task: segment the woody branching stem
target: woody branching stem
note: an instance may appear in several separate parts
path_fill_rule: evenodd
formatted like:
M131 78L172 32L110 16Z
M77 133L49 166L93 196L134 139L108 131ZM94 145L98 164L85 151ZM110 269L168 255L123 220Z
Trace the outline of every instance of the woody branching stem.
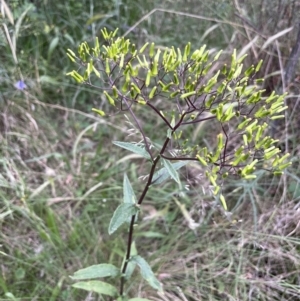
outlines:
M151 163L149 174L139 197L136 197L127 175L124 175L123 201L114 212L108 230L110 234L116 231L120 226L129 222L129 228L124 263L120 270L111 264L100 264L98 268L99 274L120 277L119 294L111 290L102 292L122 300L126 294L124 285L130 277L129 264L138 265L145 280L156 290L162 290L162 286L155 276L146 260L132 251L134 239L134 226L137 221L137 214L143 203L151 186L159 184L170 177L178 183L180 179L177 170L190 161L198 162L202 167L212 189L212 197L221 202L226 211L227 205L222 189L224 181L229 174L237 175L246 180L253 180L256 176L255 171L259 161L256 157L257 152L261 153L265 168L279 176L290 163L288 159L289 154L282 155L276 146L277 140L267 136L269 122L283 117L282 112L287 108L284 104L284 96L273 93L266 99L262 97L263 92L258 85L263 81L254 79L262 64L262 60L257 66L251 66L245 70L242 63L245 56L238 58L235 50L231 57L231 63L229 67L220 60L221 51L212 57L205 45L193 52L189 42L182 51L178 48L167 48L162 52L160 47L156 48L154 43L146 44L139 49L124 38L116 38L117 31L109 33L105 28L102 32L104 44L101 48L97 38L93 49L85 42L79 46L78 55L69 49L67 55L80 68L67 73L79 83L84 83L94 87L101 87L108 103L116 110L130 113L142 138L142 143L114 142L117 146L140 155ZM188 138L192 128L202 122L220 132L215 136L215 131L207 131L207 137L211 142L209 149L202 140L196 143L190 142ZM144 130L139 113L150 110L160 122L155 135L153 130L149 133ZM103 110L92 109L103 118L106 114ZM157 134L163 142L161 147L155 140ZM162 166L158 171L160 161Z

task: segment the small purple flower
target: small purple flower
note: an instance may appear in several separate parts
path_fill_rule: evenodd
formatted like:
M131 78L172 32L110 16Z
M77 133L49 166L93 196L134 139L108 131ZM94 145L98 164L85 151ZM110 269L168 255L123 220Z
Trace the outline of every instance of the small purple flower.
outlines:
M20 80L14 84L14 87L19 90L23 90L27 88L27 85L21 80Z

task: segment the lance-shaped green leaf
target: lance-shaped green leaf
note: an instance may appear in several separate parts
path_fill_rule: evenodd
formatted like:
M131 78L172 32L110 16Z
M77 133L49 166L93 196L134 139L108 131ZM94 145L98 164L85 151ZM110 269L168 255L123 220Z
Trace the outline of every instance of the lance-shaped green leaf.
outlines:
M141 273L142 277L155 289L162 292L163 291L162 286L162 285L155 276L151 268L144 258L138 255L137 255L130 258L130 261L134 262L139 266Z
M157 171L153 176L152 183L150 184L160 184L169 178L170 178L170 175L168 171L164 166L163 168ZM187 161L181 161L172 164L173 169L177 170L186 165L190 162Z
M81 269L75 272L73 276L70 276L71 279L76 280L82 280L98 278L105 277L114 277L119 276L120 272L118 268L111 264L99 264L97 265L93 265L83 269Z
M123 223L127 222L129 218L136 214L139 210L139 208L134 204L128 203L124 203L120 205L119 205L117 209L116 209L110 222L108 231L110 235L111 234L114 233Z
M131 143L118 141L114 141L113 144L137 154L142 156L143 157L147 159L151 159L150 155L149 154L144 148Z
M180 182L179 176L176 170L170 162L170 161L163 159L162 159L164 166L171 177L172 178L178 183Z
M78 282L72 285L73 287L85 290L91 292L95 292L101 294L107 295L113 297L117 296L118 294L118 292L116 288L110 284L105 282L93 280L94 281Z
M134 192L131 184L126 174L124 174L123 185L123 199L124 203L135 204L136 204L137 201L136 196Z

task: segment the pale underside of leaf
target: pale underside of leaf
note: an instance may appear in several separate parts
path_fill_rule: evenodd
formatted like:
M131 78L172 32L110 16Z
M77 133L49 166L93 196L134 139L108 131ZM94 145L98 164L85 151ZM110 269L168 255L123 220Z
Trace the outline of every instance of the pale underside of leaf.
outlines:
M162 159L164 167L165 167L171 178L177 182L177 183L181 183L180 182L179 176L176 170L173 166L170 161L163 159Z
M170 177L170 175L168 171L164 166L163 168L157 171L154 175L152 180L152 184L160 184L166 180ZM190 162L186 161L181 161L179 162L173 163L172 165L175 170L179 170L182 167L188 164Z
M135 204L128 203L124 203L120 205L119 205L117 209L116 209L110 222L109 228L108 230L109 234L110 234L114 233L117 229L131 217L137 213L138 211L138 209Z
M135 204L136 202L136 197L131 184L126 174L124 174L123 187L123 199L124 203L128 203Z
M117 296L118 292L116 288L110 284L105 282L93 280L93 281L78 282L72 285L73 287L85 290L91 292L95 292L101 294L107 295L113 297Z
M113 144L137 154L147 159L151 159L151 158L148 152L142 147L135 144L129 143L128 142L114 141Z
M105 277L114 277L118 276L120 272L118 268L111 264L100 264L96 265L93 265L83 269L81 269L75 272L73 276L70 277L74 280L78 280L91 279Z
M155 289L162 292L163 291L162 286L162 285L155 276L151 268L144 258L138 255L134 256L132 256L130 260L131 262L135 262L139 267L141 272L142 277L148 282L150 286L151 286Z

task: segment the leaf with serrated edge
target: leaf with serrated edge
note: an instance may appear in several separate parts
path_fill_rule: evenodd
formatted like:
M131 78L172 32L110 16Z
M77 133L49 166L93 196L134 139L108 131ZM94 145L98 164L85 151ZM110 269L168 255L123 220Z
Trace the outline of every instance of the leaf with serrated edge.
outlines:
M126 142L117 141L113 141L113 144L137 154L142 156L143 157L147 159L151 159L151 158L148 152L143 148L134 144Z
M177 172L174 168L173 166L168 160L162 159L163 161L164 166L171 177L172 178L178 183L180 182L179 176Z
M96 265L93 265L83 269L81 269L75 272L73 276L69 276L74 280L78 280L91 279L103 277L114 277L118 276L120 272L118 268L111 264L100 264Z
M136 204L136 197L131 185L131 184L126 174L124 174L123 187L123 199L124 203Z
M152 184L160 184L164 181L168 179L170 176L169 172L167 170L164 166L163 168L157 171L154 175L152 180ZM182 161L174 163L172 165L175 170L177 170L186 165L190 162L187 161Z
M155 276L151 269L151 268L144 258L138 255L130 257L130 261L135 262L140 268L141 274L142 276L149 284L151 286L155 289L162 292L163 291L162 286L162 285Z
M107 295L113 297L117 296L118 294L118 292L116 288L110 284L105 282L93 280L94 281L78 282L72 285L73 287L85 290L91 292L95 292L101 294Z
M110 223L108 231L110 235L111 234L115 232L120 226L128 220L128 218L129 218L134 215L138 212L138 208L134 205L136 204L126 203L122 203L124 204L119 205L117 209L116 209L110 222Z

